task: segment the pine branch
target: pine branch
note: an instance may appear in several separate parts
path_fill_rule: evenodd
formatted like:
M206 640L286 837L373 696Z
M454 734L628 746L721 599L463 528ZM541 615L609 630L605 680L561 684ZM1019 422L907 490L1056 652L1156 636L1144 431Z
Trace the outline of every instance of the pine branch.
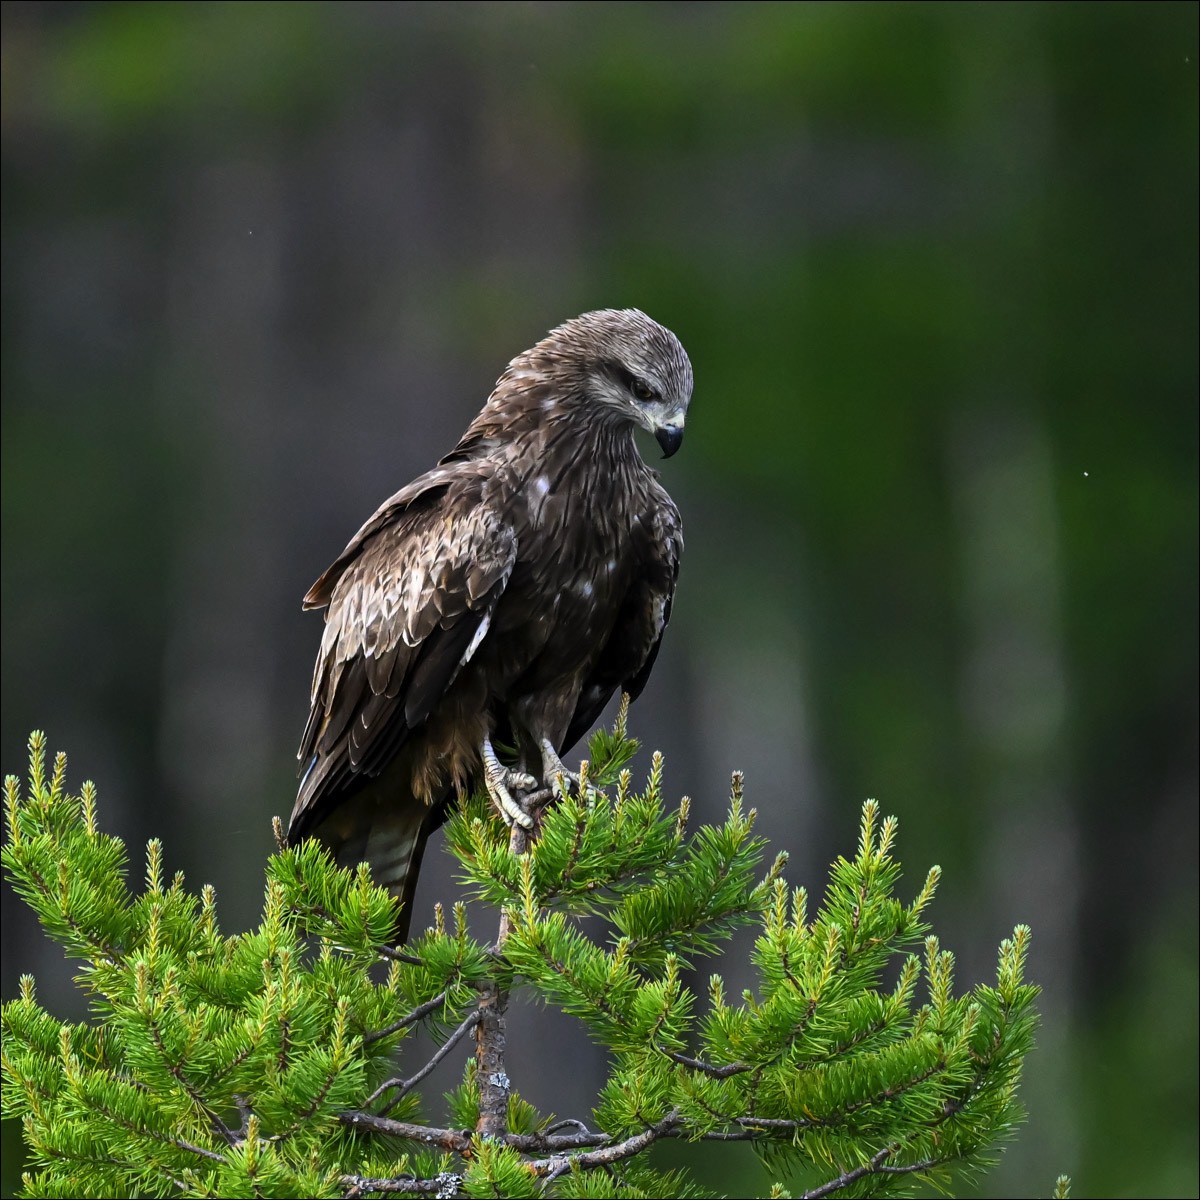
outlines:
M51 779L35 760L26 797L8 780L5 865L52 935L84 963L81 976L103 1017L100 1025L60 1023L38 1004L31 979L3 1010L4 1112L25 1118L35 1165L27 1194L442 1195L614 1194L677 1195L691 1185L648 1169L639 1156L662 1139L753 1144L766 1161L840 1170L807 1195L822 1196L974 1161L1019 1118L1014 1094L1034 1023L1035 988L1023 981L1030 933L1020 925L1000 947L996 984L955 996L952 960L921 920L938 879L934 868L910 905L896 901L895 822L864 805L857 855L835 862L820 911L810 918L803 889L788 892L779 856L764 874L736 778L725 824L686 831L686 800L671 814L662 803L662 757L655 756L644 792L632 790L623 731L593 744L619 776L614 800L585 785L539 814L534 834L502 828L481 797L450 818L449 839L475 886L501 908L493 945L471 940L460 904L450 931L440 904L432 927L403 949L383 945L395 906L362 869L341 871L316 844L284 849L270 860L262 923L232 938L218 932L212 888L189 896L180 877L166 884L159 843L149 845L144 894L129 896L121 843L98 832L93 790L68 797L61 758ZM611 1070L590 1125L578 1120L544 1122L511 1086L505 1010L521 986L582 1019L611 1052ZM730 1002L720 975L710 978L706 1011L681 977L682 953L697 954L748 914L762 925L752 954L757 986ZM476 1048L444 1128L413 1120L418 1089L473 1032ZM395 1075L393 1046L428 1021L457 1021L415 1073ZM607 914L620 936L599 942L579 914ZM884 971L898 959L898 980L885 990ZM915 998L922 973L929 998Z

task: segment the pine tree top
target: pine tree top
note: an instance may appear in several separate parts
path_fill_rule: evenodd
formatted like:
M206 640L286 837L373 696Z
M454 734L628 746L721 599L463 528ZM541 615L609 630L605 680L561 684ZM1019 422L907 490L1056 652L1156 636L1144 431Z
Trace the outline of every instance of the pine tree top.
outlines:
M1001 945L996 983L955 995L952 960L925 922L939 874L935 867L908 903L897 898L896 821L866 802L854 855L836 861L818 911L784 879L785 855L768 863L736 775L725 822L689 829L687 800L668 808L658 754L640 791L625 768L635 749L621 717L615 730L592 738L590 782L543 813L536 838L517 841L478 797L450 819L447 841L473 895L501 910L498 936L473 934L460 901L405 947L387 946L395 902L360 869L339 870L315 842L280 851L268 861L262 921L248 933L222 934L212 887L189 892L181 875L165 880L160 842L149 843L143 888L130 890L125 845L99 830L94 786L69 793L62 754L47 772L45 736L32 735L28 786L7 778L5 867L18 891L78 968L94 1019L62 1023L40 1006L30 977L3 1010L3 1114L22 1118L33 1166L24 1183L27 1196L365 1196L369 1195L676 1196L709 1194L693 1180L647 1167L643 1150L662 1138L751 1143L772 1173L811 1196L885 1194L976 1169L1021 1119L1015 1088L1034 1032L1036 988L1023 980L1030 931L1021 925ZM521 1065L503 1058L503 1008L512 989L524 989L578 1018L611 1055L609 1078L587 1119L554 1120L535 1111L510 1083ZM697 995L684 976L745 924L758 926L751 959L757 983L735 998L717 973ZM476 1044L460 1084L449 1093L450 1125L425 1123L420 1087L456 1051L461 1062L469 1033ZM433 1030L440 1046L431 1061L407 1079L395 1076L394 1050L421 1025Z

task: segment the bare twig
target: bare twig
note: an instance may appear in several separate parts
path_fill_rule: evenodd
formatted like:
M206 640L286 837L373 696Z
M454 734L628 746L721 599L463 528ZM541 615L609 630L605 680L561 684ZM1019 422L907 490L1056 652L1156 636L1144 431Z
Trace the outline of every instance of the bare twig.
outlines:
M674 1061L679 1064L701 1072L713 1078L727 1078L734 1075L749 1071L753 1068L748 1064L740 1062L718 1065L708 1063L672 1050L666 1050L667 1055Z
M392 1024L379 1030L369 1032L363 1035L363 1046L370 1045L397 1032L406 1027L419 1021L443 1005L448 995L448 988Z
M223 1164L227 1161L225 1157L218 1153L177 1138L161 1139L157 1140L166 1140L179 1148Z
M574 1149L584 1149L594 1147L603 1147L612 1143L613 1139L609 1134L589 1131L581 1122L570 1122L581 1127L577 1132L569 1134L553 1134L546 1132L527 1134L508 1134L504 1142L522 1153L533 1154L555 1154Z
M886 1175L901 1175L931 1170L944 1165L953 1160L951 1155L943 1158L928 1158L915 1163L898 1166L880 1166L875 1173Z
M814 1189L803 1193L801 1200L819 1200L868 1175L902 1175L931 1170L949 1160L932 1158L897 1166L887 1166L885 1161L901 1149L899 1143L893 1143L875 1154L866 1164L846 1172Z
M547 1127L545 1134L553 1134L564 1128L570 1127L574 1127L579 1134L590 1134L591 1132L585 1123L577 1119L571 1118L564 1118Z
M832 1193L862 1177L877 1172L886 1159L896 1152L898 1145L892 1144L879 1151L865 1164L847 1172L803 1194L803 1200L817 1200Z
M422 1125L399 1121L359 1110L338 1113L338 1120L345 1125L442 1148L451 1152L461 1154L471 1149L472 1139L470 1132Z
M819 1120L745 1117L734 1118L734 1123L744 1128L752 1130L769 1130L792 1131L821 1125L825 1123Z
M424 1066L408 1079L393 1078L380 1085L364 1102L369 1106L385 1092L392 1088L398 1088L397 1093L380 1112L384 1116L405 1095L430 1074L468 1032L476 1025L480 1018L478 1009L471 1011L466 1018Z
M681 1122L678 1108L672 1110L658 1122L640 1133L605 1147L572 1155L560 1154L530 1162L525 1165L538 1175L555 1178L569 1169L606 1166L637 1154L659 1138L671 1135Z
M450 1173L443 1173L432 1178L420 1179L410 1176L403 1176L392 1178L373 1178L356 1175L342 1175L339 1180L349 1189L344 1193L346 1200L357 1200L366 1194L377 1193L428 1195L450 1197L458 1194L461 1177Z
M400 962L412 965L424 965L422 959L413 954L383 945L377 945L373 948L380 956L388 960Z

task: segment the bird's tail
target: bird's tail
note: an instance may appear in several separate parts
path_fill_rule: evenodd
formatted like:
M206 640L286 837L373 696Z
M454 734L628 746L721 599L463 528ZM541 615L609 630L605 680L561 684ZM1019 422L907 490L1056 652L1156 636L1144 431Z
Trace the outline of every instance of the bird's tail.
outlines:
M440 815L419 800L409 797L401 802L394 793L382 795L382 789L369 786L342 803L330 817L313 831L313 835L328 847L339 866L352 868L361 862L368 862L375 885L387 888L402 904L392 935L396 942L406 942L411 924L413 898L427 838L441 822Z

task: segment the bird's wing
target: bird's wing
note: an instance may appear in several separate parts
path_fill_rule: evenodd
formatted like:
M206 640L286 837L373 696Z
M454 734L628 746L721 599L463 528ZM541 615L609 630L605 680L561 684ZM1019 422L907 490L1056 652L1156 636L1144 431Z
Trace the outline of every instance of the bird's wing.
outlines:
M636 700L645 686L657 656L664 631L669 620L683 546L681 518L678 509L665 490L655 482L652 493L653 503L649 514L636 524L630 534L637 565L622 600L613 628L593 668L584 681L561 751L569 749L597 720L608 701L619 687Z
M476 463L437 468L393 496L364 526L304 599L307 607L328 606L324 634L313 677L311 707L298 755L305 771L291 820L289 839L305 836L326 817L356 776L372 777L382 771L426 718L485 638L492 614L516 560L516 537L502 506L488 502L491 481Z

